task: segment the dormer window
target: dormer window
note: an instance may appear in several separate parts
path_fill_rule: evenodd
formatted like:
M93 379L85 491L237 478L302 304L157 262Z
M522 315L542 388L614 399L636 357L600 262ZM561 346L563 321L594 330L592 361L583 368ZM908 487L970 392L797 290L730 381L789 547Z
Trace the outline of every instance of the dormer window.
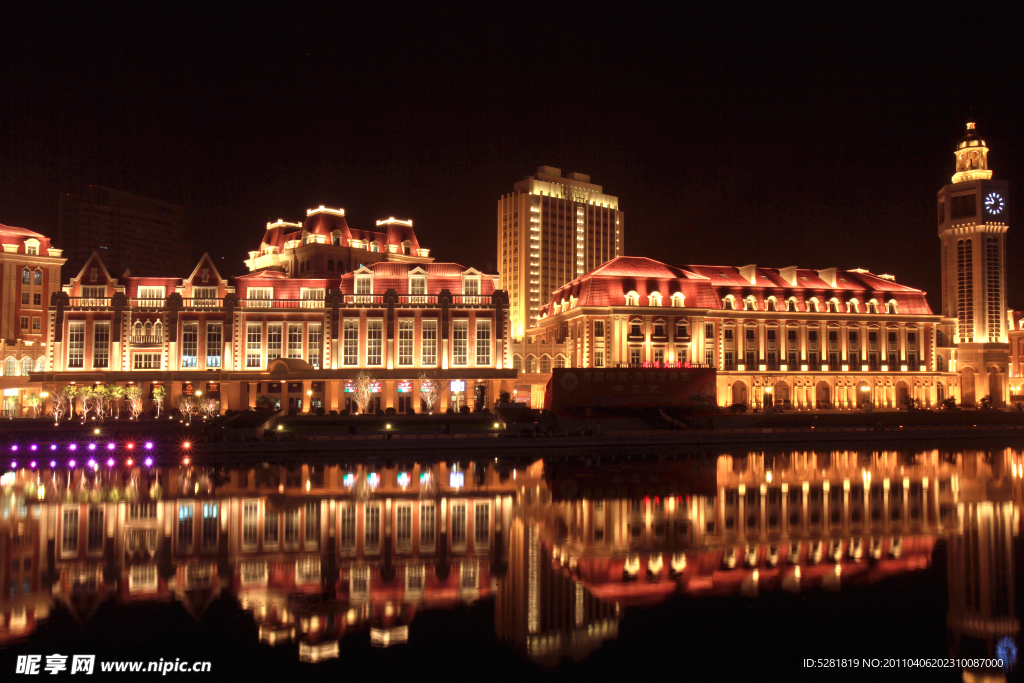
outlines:
M828 313L839 313L837 300L833 299L828 302Z
M878 306L877 301L874 299L868 302L868 313L878 314Z
M729 296L722 300L722 308L725 310L735 310L734 306L734 302L733 297Z
M426 295L426 277L422 276L414 276L410 278L410 295L421 296Z
M766 303L767 303L767 310L771 312L777 312L777 306L775 298L769 298Z
M635 292L630 292L625 295L626 306L639 306L639 295Z
M649 295L649 306L661 306L662 298L660 293L654 292Z
M857 300L853 299L848 302L848 312L855 313L859 313L859 304Z
M36 256L38 255L38 246L32 245L26 245L26 254Z
M368 274L366 275L357 275L355 278L355 286L356 302L361 303L369 303L373 290L373 276Z
M154 305L155 302L163 302L165 298L165 288L161 286L139 286L139 299L146 300L146 304L150 305Z
M369 247L369 251L374 252L374 253L379 252L379 243L375 241L374 241L370 243Z
M807 302L807 312L813 312L818 313L818 301L813 298Z
M306 308L323 308L326 291L324 288L300 288L301 307Z
M671 307L684 307L685 303L685 299L683 293L674 293L671 298Z
M246 305L249 307L261 307L270 308L273 297L273 287L249 287L247 291L247 300Z
M752 311L756 310L756 302L753 297L749 297L744 300L744 311Z
M470 296L478 296L480 293L480 281L478 277L467 277L464 281L464 294Z
M411 242L408 240L402 242L402 253L405 255L411 255Z
M895 300L891 300L886 303L887 312L890 314L898 314L897 302Z

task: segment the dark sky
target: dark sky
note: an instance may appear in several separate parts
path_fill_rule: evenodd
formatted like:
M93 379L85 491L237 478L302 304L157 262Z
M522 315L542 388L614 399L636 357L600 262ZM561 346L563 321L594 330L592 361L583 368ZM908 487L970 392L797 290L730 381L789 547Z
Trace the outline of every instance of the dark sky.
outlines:
M934 194L953 174L952 150L971 108L988 143L995 177L1010 181L1009 304L1024 308L1020 225L1013 199L1023 185L1021 10L975 3L903 9L899 3L838 9L825 2L796 9L676 3L668 8L631 3L562 3L465 6L341 4L331 7L238 2L106 5L82 2L58 10L31 3L4 3L0 37L0 221L56 235L58 195L95 183L186 205L198 252L209 251L230 275L241 273L246 250L258 248L267 219L301 220L311 205L343 206L353 228L390 215L413 218L421 241L440 260L494 267L496 199L541 164L587 173L619 200L626 217L626 252L675 263L866 268L928 291L938 310L939 274Z

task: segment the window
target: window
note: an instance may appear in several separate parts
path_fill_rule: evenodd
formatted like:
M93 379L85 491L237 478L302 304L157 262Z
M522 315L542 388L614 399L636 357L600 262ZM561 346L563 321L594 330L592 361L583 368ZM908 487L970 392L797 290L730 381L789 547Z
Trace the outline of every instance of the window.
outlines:
M30 293L28 292L22 292L21 297L21 301L22 305L26 306L29 305L30 297Z
M193 306L198 307L212 307L217 306L217 287L193 287Z
M358 365L359 361L359 319L347 318L343 322L343 365Z
M308 363L315 369L321 369L322 323L310 323L308 326L307 355Z
M451 517L451 542L453 546L464 546L467 540L466 531L466 503L452 503L450 507Z
M207 327L206 350L206 368L220 368L222 365L222 331L220 323L208 323Z
M777 307L775 297L768 299L766 303L767 307L767 310L773 312L777 311Z
M78 549L79 521L79 511L76 509L64 509L62 515L62 553L75 553Z
M162 362L162 356L158 353L137 353L133 355L133 369L161 369Z
M753 297L749 297L744 300L744 311L752 311L756 310L756 302Z
M414 320L410 319L400 319L398 322L398 364L408 366L413 364L413 342Z
M468 320L463 319L453 321L453 345L452 349L453 355L453 365L466 365L468 362Z
M369 303L372 290L373 278L369 275L361 275L355 277L356 295L357 295L356 302Z
M640 320L634 320L630 321L629 334L630 337L642 337L643 335L642 324Z
M551 372L551 359L549 355L545 354L540 357L540 373L547 373Z
M662 338L666 337L665 328L665 323L660 321L654 323L654 327L653 336Z
M186 504L179 504L178 509L177 536L177 542L179 550L186 550L192 545L193 539L194 524L193 519L193 508L191 503Z
M886 303L887 313L892 314L898 314L897 306L897 302L892 300Z
M410 278L410 295L417 298L412 300L412 303L425 303L426 287L426 277L422 276L414 276Z
M597 320L599 321L594 321L594 336L597 338L604 338L604 321Z
M340 537L340 544L343 549L351 549L355 548L356 512L354 505L349 504L341 506L341 515L339 535Z
M36 270L34 272L33 285L42 285L42 271Z
M807 312L818 312L818 303L816 299L812 299L807 302Z
M629 349L630 357L630 363L635 365L641 363L641 349L638 347L632 347Z
M247 291L247 300L246 304L248 307L267 308L271 307L273 296L273 287L249 287Z
M284 542L286 546L294 546L298 544L299 540L299 508L292 508L284 511Z
M68 368L80 368L84 367L85 327L85 322L74 322L69 323L68 346Z
M203 511L201 537L202 550L213 550L217 549L219 520L218 513L218 504L214 502L203 502Z
M599 350L594 352L594 366L599 368L604 367L604 352Z
M244 548L255 548L258 541L258 528L259 502L255 500L245 500L242 506L242 544Z
M690 336L689 331L688 322L684 320L680 321L677 321L676 330L676 339L689 339Z
M639 305L639 295L635 292L628 292L625 297L625 304L628 306L635 306Z
M433 502L420 502L420 543L421 547L432 547L435 542L435 506Z
M490 536L490 505L487 503L475 503L474 526L474 541L477 546L485 546L489 544Z
M684 297L681 293L677 293L672 295L671 299L671 303L672 307L684 307Z
M104 510L100 508L91 507L88 512L87 541L87 553L93 553L102 552L104 540Z
M26 285L30 284L31 278L31 271L25 267L22 272L22 284Z
M94 326L93 365L96 368L108 368L109 360L110 327L109 323L102 323L96 322Z
M198 368L198 323L186 323L182 325L181 360L181 368Z
M42 297L41 293L34 293L33 296L33 305L36 306L41 306L42 304Z
M302 337L303 335L302 324L288 324L287 353L287 358L292 359L302 359Z
M365 546L367 550L375 549L380 545L381 519L381 511L379 503L366 503L365 516Z
M426 366L432 366L437 364L437 319L432 319L428 320L424 318L421 322L421 365Z
M269 323L267 326L267 360L268 364L275 359L280 358L282 354L283 334L283 327L281 323Z
M147 286L139 286L139 299L143 300L142 304L152 306L163 302L165 298L165 287Z
M467 296L479 296L480 292L480 281L478 277L466 277L463 282L464 290L464 294Z
M26 243L26 255L38 255L38 245Z
M304 539L306 544L310 544L319 543L320 537L321 505L319 500L312 500L306 502L305 509L305 530Z
M266 550L268 546L275 549L279 542L280 518L280 514L275 514L265 513L264 528L264 546Z
M322 288L301 288L300 292L301 302L301 307L306 308L323 308L325 298L326 290Z
M396 508L396 541L398 549L402 551L407 551L411 549L412 521L412 509L411 504L398 504Z
M476 320L476 366L489 366L491 363L491 324L489 320Z
M257 368L261 367L262 361L262 323L247 323L246 353L246 367L251 368Z
M382 364L382 333L383 323L382 319L377 318L367 320L367 365L374 366Z
M20 329L25 330L29 329L29 316L20 316Z
M722 308L725 310L734 310L734 299L730 296L722 300Z
M536 373L536 357L532 355L528 355L526 361L526 373Z

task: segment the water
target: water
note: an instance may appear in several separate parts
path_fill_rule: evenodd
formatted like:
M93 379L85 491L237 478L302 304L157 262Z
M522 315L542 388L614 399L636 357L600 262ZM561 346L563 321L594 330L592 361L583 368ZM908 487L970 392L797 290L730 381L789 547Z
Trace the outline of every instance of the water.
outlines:
M14 672L19 655L95 654L98 661L210 661L213 675L233 672L335 677L356 673L410 675L465 672L498 679L588 677L667 672L731 679L777 671L803 678L822 675L804 660L847 659L846 668L830 669L828 676L896 675L949 681L980 674L1020 680L1020 668L1009 661L1020 644L1020 509L1024 455L1018 448L984 450L748 451L696 457L651 453L649 458L588 463L586 459L266 466L245 469L198 466L19 472L4 476L2 497L4 560L0 670ZM1004 659L1004 667L978 665L907 671L905 659L963 658ZM866 663L898 669L865 672Z

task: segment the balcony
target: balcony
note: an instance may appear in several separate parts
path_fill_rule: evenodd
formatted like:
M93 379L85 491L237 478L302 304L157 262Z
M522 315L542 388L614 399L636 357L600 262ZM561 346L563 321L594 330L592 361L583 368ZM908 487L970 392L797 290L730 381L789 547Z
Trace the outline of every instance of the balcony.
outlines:
M453 304L460 305L490 305L492 296L474 295L455 295L453 298Z
M217 308L222 306L222 300L214 298L186 298L182 300L184 308L204 309Z
M399 304L437 304L439 298L435 295L414 294L412 295L399 295Z
M344 304L358 304L362 305L373 304L383 304L383 295L361 294L349 294L344 296Z
M110 298L76 297L71 297L68 302L72 308L85 309L105 308L110 306Z
M132 334L130 338L130 344L133 346L158 346L163 344L163 335L136 335Z
M131 308L147 308L151 309L162 308L165 306L165 299L161 298L133 298L128 301Z

